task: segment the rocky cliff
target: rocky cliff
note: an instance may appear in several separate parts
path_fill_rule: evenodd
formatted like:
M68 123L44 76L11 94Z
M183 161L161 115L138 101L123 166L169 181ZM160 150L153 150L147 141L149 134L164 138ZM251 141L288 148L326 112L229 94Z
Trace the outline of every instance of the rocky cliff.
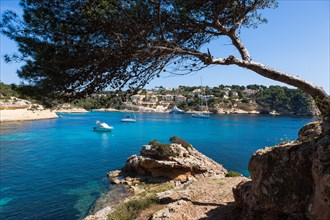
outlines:
M215 105L212 107L210 107L211 112L214 112L218 114L272 114L270 113L275 112L281 115L287 115L306 116L310 116L319 115L320 113L313 102L310 103L310 107L309 108L305 108L298 106L294 106L295 108L290 107L285 105L274 105L273 103L261 102L253 102L247 103L237 102L233 104L231 103L222 103Z
M251 158L248 169L251 175L252 181L245 181L239 184L234 190L235 199L237 204L242 210L244 219L330 219L330 125L329 121L323 121L310 123L301 129L299 133L299 138L295 141L280 144L273 147L269 147L256 151Z

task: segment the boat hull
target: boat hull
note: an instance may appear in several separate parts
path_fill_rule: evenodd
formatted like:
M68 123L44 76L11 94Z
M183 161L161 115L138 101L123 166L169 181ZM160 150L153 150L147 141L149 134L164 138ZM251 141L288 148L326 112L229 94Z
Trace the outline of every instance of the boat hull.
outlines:
M121 122L125 122L134 123L137 121L134 119L129 118L128 118L121 119Z
M195 118L208 119L211 117L209 115L197 114L192 114L192 117Z
M182 111L170 111L169 114L184 114L184 112Z
M107 128L98 127L94 127L93 130L99 132L111 132L113 129L113 127Z

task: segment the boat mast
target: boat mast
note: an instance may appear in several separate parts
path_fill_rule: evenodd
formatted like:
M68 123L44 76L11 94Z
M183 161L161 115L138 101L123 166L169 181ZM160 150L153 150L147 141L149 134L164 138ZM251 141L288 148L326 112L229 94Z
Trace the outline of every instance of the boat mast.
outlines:
M202 110L201 108L201 114L203 114L203 97L204 93L203 88L202 84L203 86L202 81L202 75L201 77L201 98L200 96L201 100L201 106Z

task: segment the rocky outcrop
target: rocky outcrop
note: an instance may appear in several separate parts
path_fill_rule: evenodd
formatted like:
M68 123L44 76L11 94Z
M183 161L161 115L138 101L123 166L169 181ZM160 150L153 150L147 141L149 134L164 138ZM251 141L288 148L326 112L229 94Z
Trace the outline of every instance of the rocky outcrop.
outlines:
M221 103L214 106L214 109L212 109L212 112L215 112L219 114L259 114L260 112L260 106L256 103L243 103L239 102L234 104L228 103Z
M119 184L115 186L125 186L125 196L128 192L131 195L121 198L118 202L118 196L110 192L101 198L96 203L95 209L84 219L93 220L97 220L110 219L109 215L116 215L116 219L122 219L121 213L115 211L120 210L127 203L138 203L151 197L155 197L157 202L153 207L149 207L139 212L138 216L134 218L138 220L151 219L216 219L219 213L227 219L234 214L236 217L238 213L235 214L234 199L232 188L246 178L241 176L237 177L225 177L228 171L220 165L196 150L188 143L177 137L172 137L170 140L173 144L162 144L156 141L152 141L141 148L139 156L135 155L131 156L127 161L124 167L120 170L110 172L108 175L112 183ZM133 205L135 208L141 205Z
M44 109L41 105L37 104L35 104L27 100L15 97L11 97L7 99L0 99L0 110L12 110L23 109L38 110L42 110Z
M164 192L158 194L161 203L165 203L166 206L154 213L150 219L154 220L173 219L171 220L187 219L191 220L204 219L235 219L239 220L241 216L239 212L236 211L234 204L234 199L232 189L235 186L241 181L248 179L244 177L224 177L214 176L212 177L206 177L200 180L191 181L177 188Z
M58 105L55 109L56 112L65 113L84 113L89 112L86 109L74 106L68 103L63 103L65 104Z
M281 115L292 115L307 116L311 116L320 115L320 112L313 101L312 100L308 101L309 103L310 104L303 106L305 105L302 103L298 103L294 104L286 103L287 104L281 103L282 104L276 103L272 99L268 100L264 100L264 101L257 100L256 103L257 104L261 114L269 114L269 113L274 111L280 114Z
M314 122L307 125L299 131L299 138L295 141L284 143L274 147L269 147L256 151L251 158L249 165L249 171L251 175L252 181L246 181L239 184L234 190L235 200L237 204L243 211L243 216L247 219L330 219L330 126L329 121L325 122Z
M123 183L130 184L139 181L154 181L177 180L182 182L187 181L192 178L204 177L205 176L219 175L224 177L227 172L222 166L199 152L192 147L184 147L180 144L173 143L171 144L163 144L158 143L151 145L144 145L141 150L139 155L133 155L129 157L124 168L119 171L112 171L108 175L113 183Z

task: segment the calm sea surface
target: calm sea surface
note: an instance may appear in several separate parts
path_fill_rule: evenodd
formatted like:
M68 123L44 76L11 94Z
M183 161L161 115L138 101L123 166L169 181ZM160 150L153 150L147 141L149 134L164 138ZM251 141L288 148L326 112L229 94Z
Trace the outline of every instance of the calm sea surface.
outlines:
M256 149L276 144L282 139L295 139L300 128L305 124L313 120L312 118L284 117L241 115L211 116L210 120L200 119L194 119L189 115L149 114L136 114L138 122L133 124L122 124L119 119L128 114L122 113L96 112L81 114L60 114L63 116L57 119L17 123L1 124L1 138L0 146L1 164L0 169L1 173L0 214L0 219L81 219L86 215L97 198L110 187L106 175L108 171L121 168L130 155L139 153L140 146L156 138L161 142L167 142L170 137L176 135L192 143L195 148L223 165L225 168L248 175L247 167L250 156ZM97 120L105 121L116 128L110 133L99 133L91 131Z

